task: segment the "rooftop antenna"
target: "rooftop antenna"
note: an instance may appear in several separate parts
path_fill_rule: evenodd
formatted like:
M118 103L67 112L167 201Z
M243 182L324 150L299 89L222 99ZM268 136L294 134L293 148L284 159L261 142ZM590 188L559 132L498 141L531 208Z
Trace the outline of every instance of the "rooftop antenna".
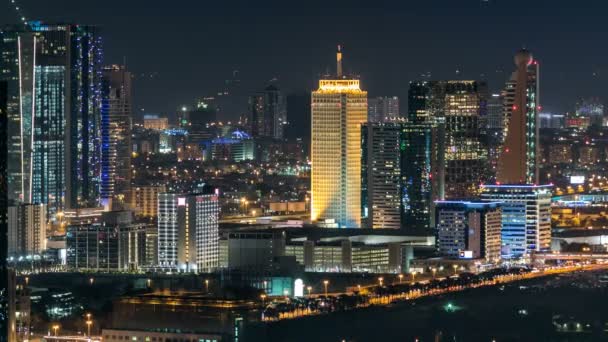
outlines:
M337 77L340 78L342 77L342 56L341 45L338 45L337 48L337 55L336 53L337 61Z

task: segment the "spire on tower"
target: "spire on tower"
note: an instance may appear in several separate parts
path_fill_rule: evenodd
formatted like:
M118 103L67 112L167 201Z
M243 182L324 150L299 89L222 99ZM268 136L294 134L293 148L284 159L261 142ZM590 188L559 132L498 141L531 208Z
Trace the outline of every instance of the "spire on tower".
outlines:
M337 48L337 77L340 78L342 77L342 56L341 45L338 45Z

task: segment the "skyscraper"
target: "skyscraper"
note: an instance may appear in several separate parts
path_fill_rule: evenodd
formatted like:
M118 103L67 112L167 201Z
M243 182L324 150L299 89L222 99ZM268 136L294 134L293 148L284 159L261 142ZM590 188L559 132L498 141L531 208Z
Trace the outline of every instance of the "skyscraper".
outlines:
M359 79L347 78L342 75L342 54L339 47L337 55L337 74L335 79L320 79L318 90L312 92L311 111L311 136L312 140L311 147L312 172L311 179L312 186L311 213L312 220L333 219L340 227L357 228L361 226L361 124L366 122L367 116L367 92L361 90Z
M489 263L497 263L501 258L501 236L502 216L499 202L449 201L437 201L436 206L436 215L437 243L440 254L451 258L472 259L483 259Z
M487 171L487 150L481 128L481 119L485 116L487 95L486 83L475 81L420 81L410 83L408 113L409 121L415 123L425 122L435 125L437 146L442 146L443 151L438 151L435 162L440 164L435 166L441 179L436 181L443 188L437 190L441 198L459 198L476 196L479 185L486 177Z
M0 164L0 336L9 336L10 328L12 322L9 322L10 313L9 302L9 292L11 292L9 269L7 264L8 256L8 201L9 197L7 179L7 153L8 149L7 118L7 82L0 80L0 160L5 161Z
M49 25L38 22L29 22L26 27L10 27L3 31L0 49L3 53L0 62L0 78L9 81L9 90L7 107L9 138L8 165L9 199L27 203L46 203L51 218L66 205L74 206L81 202L91 203L97 200L100 165L99 122L100 100L101 96L99 84L100 76L98 67L101 57L100 39L92 27L75 25Z
M401 227L405 228L412 227L430 229L433 225L434 218L433 213L434 200L442 197L438 190L442 188L438 182L441 178L441 173L433 167L442 164L443 151L441 146L437 144L437 131L432 123L406 123L401 125L400 144L401 158L400 162L401 174L401 189L400 200L402 207Z
M399 99L396 95L391 97L379 97L368 99L368 122L376 122L395 121L400 118L399 105Z
M504 144L499 157L497 175L497 182L504 184L538 184L538 133L539 123L538 114L540 110L539 93L539 65L528 50L520 50L515 56L516 71L512 75L503 92L505 118L506 122L505 128L506 132Z
M250 114L248 121L250 129L250 133L254 138L261 137L280 139L284 138L284 132L287 121L286 101L281 91L275 85L270 85L263 90L249 97Z
M217 194L185 194L163 193L158 195L158 258L159 266L168 269L190 272L196 271L203 272L210 272L219 266L219 233L218 229L219 219L219 203Z
M503 258L519 258L529 256L532 252L550 249L551 239L551 185L483 185L481 197L484 201L495 202L500 202L502 209L502 227L501 234Z
M125 66L114 65L103 68L103 91L104 91L101 122L102 142L101 199L115 199L119 202L123 203L129 199L125 198L130 195L131 181L131 159L132 149L131 138L132 116L131 73L126 70Z
M366 226L373 228L396 228L408 229L417 228L428 229L433 226L433 200L439 198L439 194L434 190L440 187L435 181L441 177L433 177L433 172L439 174L437 170L433 170L433 165L440 164L436 161L438 148L436 144L436 131L433 124L427 123L370 123L362 125L362 217L367 219Z
M399 123L370 123L362 125L362 184L363 210L362 215L367 218L367 228L386 228L397 229L401 228L401 170L400 141L401 127Z

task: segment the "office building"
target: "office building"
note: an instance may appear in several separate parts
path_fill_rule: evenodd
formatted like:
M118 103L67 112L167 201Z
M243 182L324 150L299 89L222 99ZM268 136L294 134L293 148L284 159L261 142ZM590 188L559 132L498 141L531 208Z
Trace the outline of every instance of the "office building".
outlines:
M168 119L167 117L161 117L157 114L145 114L143 119L144 121L144 127L145 129L161 131L169 128L169 124Z
M437 189L440 199L473 197L478 194L479 186L487 176L488 158L486 142L482 128L483 120L486 116L487 88L485 83L476 81L419 81L410 83L408 95L410 102L408 106L408 121L414 123L427 123L435 125L436 133L436 141L437 151L433 169L438 171L436 176L441 178L436 180L441 189Z
M121 270L120 253L120 232L117 226L103 223L93 223L91 224L86 224L68 225L66 237L67 257L67 265L69 269L80 271L90 271L109 272Z
M231 133L230 137L220 137L216 138L211 141L211 158L214 160L218 160L240 162L255 159L255 141L245 132L237 130Z
M279 139L284 138L284 130L287 123L287 118L286 101L281 91L275 85L270 85L262 91L250 96L249 101L249 114L248 123L251 136L255 138L261 137Z
M150 218L154 218L157 216L158 202L158 194L166 191L166 187L163 185L147 185L145 186L139 186L131 188L131 194L129 198L130 202L130 207L135 213L138 216Z
M110 199L114 199L114 204L122 206L130 195L131 181L131 163L132 147L131 138L132 116L131 73L126 70L125 66L112 65L103 68L103 89L104 93L102 107L102 118L101 122L102 134L102 143L101 198L106 201Z
M551 185L482 185L481 200L492 202L500 202L502 210L502 229L501 233L502 257L509 259L528 257L532 252L549 250L551 242Z
M47 219L47 214L46 205L42 204L19 204L8 207L8 236L9 240L8 253L12 256L23 256L39 254L46 249Z
M438 182L444 180L441 176L443 171L437 169L437 165L442 165L443 149L437 143L437 129L432 123L409 123L401 124L400 147L401 158L400 162L401 174L401 191L400 199L402 207L401 226L405 229L415 228L432 229L434 220L433 209L434 205L433 201L443 196L439 191L444 187Z
M400 119L399 104L399 99L396 95L391 97L380 97L372 98L368 99L368 122L376 122L397 121Z
M502 217L500 203L495 202L453 201L437 201L436 206L436 218L437 246L440 254L449 258L460 259L482 259L487 263L499 263L501 256L501 235Z
M199 144L204 141L209 140L216 137L216 128L215 123L217 120L217 111L216 107L205 101L199 101L193 109L189 110L186 108L182 108L182 112L180 112L180 127L187 129L188 133L188 141L192 143Z
M312 183L311 216L313 221L328 219L335 220L340 227L349 228L359 228L361 224L361 126L367 119L367 92L360 89L360 83L358 79L343 77L342 72L342 53L338 48L337 59L337 76L333 79L323 79L319 81L319 88L312 93L311 111L312 123L311 185Z
M397 229L401 228L401 156L400 143L401 125L397 123L370 123L362 124L362 145L361 149L362 153L362 216L367 218L367 228L388 228Z
M217 194L188 194L162 193L158 196L158 258L159 266L166 269L187 272L209 272L218 267L219 251L218 241L219 203Z
M520 50L515 57L516 68L502 93L506 122L505 129L506 133L503 147L499 157L497 176L497 181L502 184L538 184L538 137L539 121L538 114L541 109L540 105L539 82L538 78L539 72L539 65L528 50Z

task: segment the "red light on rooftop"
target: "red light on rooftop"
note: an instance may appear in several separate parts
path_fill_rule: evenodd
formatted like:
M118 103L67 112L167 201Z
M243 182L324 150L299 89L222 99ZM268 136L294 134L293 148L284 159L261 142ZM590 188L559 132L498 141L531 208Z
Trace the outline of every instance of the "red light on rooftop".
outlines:
M512 110L517 110L517 106L515 105L513 105L512 108Z

